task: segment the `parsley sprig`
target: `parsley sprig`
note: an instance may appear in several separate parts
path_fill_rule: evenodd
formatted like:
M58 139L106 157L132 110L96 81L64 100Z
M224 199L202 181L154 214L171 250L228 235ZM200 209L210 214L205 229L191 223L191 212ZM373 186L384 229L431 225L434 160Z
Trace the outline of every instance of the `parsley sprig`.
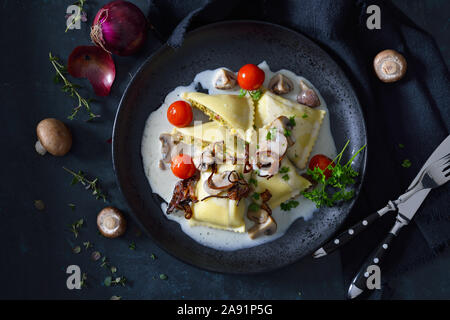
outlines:
M315 202L317 208L326 206L330 207L341 201L347 201L354 197L354 190L348 190L348 188L355 183L355 178L360 174L354 170L351 165L356 156L367 146L365 145L358 150L346 164L342 165L340 162L342 158L343 154L349 143L349 140L347 142L342 150L337 156L328 166L325 170L315 167L314 170L308 169L307 173L311 178L319 183L318 187L310 191L306 191L302 192L304 197L314 202ZM331 171L331 175L327 180L325 173L327 170Z
M64 170L70 173L73 177L71 184L74 185L78 183L80 183L84 186L86 190L92 190L92 194L94 195L97 200L102 199L105 203L106 201L106 196L101 190L98 186L98 178L96 178L92 180L87 179L82 171L78 171L78 173L66 168L67 167L63 167Z
M240 91L239 96L242 97L243 97L248 93L250 96L254 101L258 101L261 97L262 96L262 92L261 89L255 90L245 90L241 88Z
M82 97L79 93L77 89L82 88L79 85L71 83L67 78L67 67L62 64L56 56L53 56L51 52L49 52L49 59L51 63L56 71L56 74L54 78L54 82L59 84L62 79L63 84L62 91L68 93L72 97L77 98L78 102L78 105L72 109L72 114L68 116L68 120L73 120L81 108L84 107L88 113L89 117L88 121L89 121L101 116L93 113L91 109L90 104L94 99L86 99Z

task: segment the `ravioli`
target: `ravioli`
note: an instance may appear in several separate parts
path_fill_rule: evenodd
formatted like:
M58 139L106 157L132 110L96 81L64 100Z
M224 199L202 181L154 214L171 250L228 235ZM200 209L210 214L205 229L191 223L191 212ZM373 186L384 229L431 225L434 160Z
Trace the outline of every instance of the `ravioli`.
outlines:
M267 90L257 103L255 114L255 125L259 128L269 124L279 116L294 117L296 125L292 128L291 137L295 139L295 144L288 149L287 154L288 158L300 169L305 169L311 151L318 136L323 119L326 113L325 111L311 108L284 98L274 94Z
M224 141L225 150L229 155L243 158L245 154L245 141L234 135L232 135L228 129L214 121L210 121L192 126L174 129L175 134L180 133L184 141L190 144L196 141L201 141L201 145L204 147L209 144Z
M224 94L216 95L212 95L196 92L184 92L180 97L187 100L194 106L202 111L213 120L229 129L232 134L237 135L246 141L249 134L253 129L254 119L254 106L253 101L249 96L241 97L237 95L230 95Z
M204 189L204 184L211 173L211 171L206 171L201 173L200 179L197 184L196 189L196 195L199 201L195 203L193 203L192 208L193 215L189 221L190 226L205 226L213 228L226 230L241 233L245 233L245 225L244 216L246 209L246 205L244 200L241 200L237 206L237 200L231 200L227 198L220 198L212 197L202 201L201 200L209 195ZM235 170L240 174L242 171L242 166L238 166L229 164L225 164L218 167L218 172L221 172L229 170Z
M307 189L311 184L308 180L299 175L293 165L288 159L284 158L281 163L280 168L281 169L288 172L281 173L279 172L269 179L255 175L254 179L256 180L255 192L260 193L264 192L266 189L269 190L272 196L268 202L269 208L274 209L284 202L299 195L301 191ZM286 174L288 178L283 178Z

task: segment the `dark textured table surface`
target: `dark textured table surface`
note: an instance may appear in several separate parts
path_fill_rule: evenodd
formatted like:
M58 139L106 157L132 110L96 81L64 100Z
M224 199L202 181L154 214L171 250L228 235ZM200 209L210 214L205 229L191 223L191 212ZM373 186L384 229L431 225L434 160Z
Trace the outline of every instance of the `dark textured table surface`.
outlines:
M157 247L131 223L125 236L119 239L108 240L98 235L95 222L96 213L105 205L79 186L70 186L71 177L61 167L84 171L90 176L97 176L108 196L109 203L124 210L124 201L116 186L112 166L109 140L117 104L130 78L148 54L160 45L156 38L151 34L144 50L136 56L123 58L115 56L117 75L110 97L98 99L93 110L103 116L91 124L81 120L67 121L74 137L74 145L69 155L61 158L38 155L34 150L36 123L49 116L65 120L74 102L62 92L52 79L54 73L48 60L49 51L65 60L75 46L89 44L89 29L85 23L80 30L65 32L65 10L72 1L50 0L41 1L1 0L0 5L0 31L3 42L0 63L2 78L0 82L0 94L2 98L0 143L1 149L0 184L0 236L2 248L0 252L0 273L3 277L0 298L19 298L108 299L115 294L128 299L344 299L348 284L343 281L340 266L340 256L338 252L317 261L309 257L269 275L237 276L209 273L181 263ZM446 251L436 258L397 278L393 283L393 298L450 298L450 252ZM420 26L434 35L448 65L450 61L448 1L444 0L395 0L396 4ZM100 265L100 261L91 261L89 250L82 248L85 241L93 242L94 248L106 256L111 266L117 267L117 275L127 276L128 284L124 287L108 287L103 284L103 279L111 273ZM79 265L87 275L87 287L80 290L67 290L65 269L72 264ZM67 226L84 217L85 223L76 239ZM107 1L88 1L88 19ZM34 206L34 200L43 200L46 206L45 210L39 212ZM90 94L89 84L82 80L76 80L87 88L83 93ZM134 1L146 12L147 1ZM82 246L81 254L72 253L74 246ZM159 274L166 274L169 279L161 280ZM69 207L69 203L75 204L74 211ZM135 251L128 248L135 243Z

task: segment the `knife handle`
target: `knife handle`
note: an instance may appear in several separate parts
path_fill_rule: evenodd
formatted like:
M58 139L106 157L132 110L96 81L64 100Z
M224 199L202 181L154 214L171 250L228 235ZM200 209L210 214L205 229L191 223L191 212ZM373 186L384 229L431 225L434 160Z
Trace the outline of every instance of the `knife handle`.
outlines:
M389 211L394 211L396 207L391 207L391 203L386 207L370 215L363 220L357 223L347 230L343 232L336 237L331 240L314 252L313 257L318 258L327 255L356 237L360 233L373 223L375 221Z
M408 224L407 220L399 216L396 219L395 225L393 227L375 250L369 256L363 264L354 278L349 288L348 293L348 298L351 299L355 298L358 296L368 288L367 286L368 278L372 275L368 268L371 266L377 266L379 267L393 240L397 235L400 229L404 226Z

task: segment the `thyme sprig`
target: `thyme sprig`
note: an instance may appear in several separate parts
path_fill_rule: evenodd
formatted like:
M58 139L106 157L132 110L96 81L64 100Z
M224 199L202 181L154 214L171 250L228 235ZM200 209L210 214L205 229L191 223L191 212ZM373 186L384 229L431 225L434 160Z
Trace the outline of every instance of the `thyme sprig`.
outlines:
M70 173L73 177L71 184L74 185L78 183L80 183L84 186L86 190L92 190L92 195L94 195L97 200L102 199L105 203L106 201L106 196L101 190L98 185L98 178L96 178L92 180L87 179L82 171L78 171L78 173L75 172L65 167L63 167L64 170Z
M76 2L72 5L75 5L79 7L79 10L76 16L72 19L71 24L68 25L65 31L67 34L67 32L71 27L72 25L76 24L76 22L80 20L85 21L87 20L86 16L87 16L86 12L83 7L85 3L88 0L80 0Z
M55 55L54 57L50 51L49 53L49 59L51 63L56 71L56 74L54 78L54 82L59 84L62 79L63 84L62 91L68 93L72 97L77 98L79 104L74 108L72 109L72 113L67 118L70 120L76 119L75 118L80 109L84 107L88 113L89 117L88 121L89 121L101 116L93 113L91 109L90 104L94 99L86 99L82 97L79 93L77 89L82 88L79 85L71 83L66 77L68 73L66 66L63 65Z

